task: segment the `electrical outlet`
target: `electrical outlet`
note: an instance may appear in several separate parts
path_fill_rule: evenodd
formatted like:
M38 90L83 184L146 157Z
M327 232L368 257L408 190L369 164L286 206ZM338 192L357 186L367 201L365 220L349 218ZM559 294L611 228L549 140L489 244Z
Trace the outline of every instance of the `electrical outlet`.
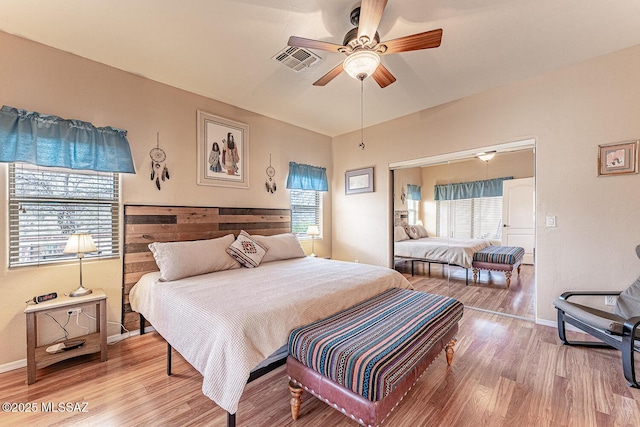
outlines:
M615 306L617 301L617 297L616 296L608 295L609 296L605 296L605 305L610 306Z
M81 313L82 309L79 307L77 308L75 308L67 310L67 314L70 315L79 315Z

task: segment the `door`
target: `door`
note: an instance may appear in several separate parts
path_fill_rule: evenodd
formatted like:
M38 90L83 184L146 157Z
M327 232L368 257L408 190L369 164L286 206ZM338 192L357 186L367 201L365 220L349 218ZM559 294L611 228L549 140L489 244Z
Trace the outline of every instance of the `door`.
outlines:
M519 246L525 248L525 254L523 259L523 263L528 264L534 264L535 229L534 192L534 177L527 178L508 180L503 181L503 221L502 246Z

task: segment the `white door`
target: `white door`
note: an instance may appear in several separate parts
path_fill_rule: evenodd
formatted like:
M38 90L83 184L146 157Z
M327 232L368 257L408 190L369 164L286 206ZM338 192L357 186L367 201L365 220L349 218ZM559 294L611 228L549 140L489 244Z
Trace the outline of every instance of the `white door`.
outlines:
M534 192L534 177L527 178L508 180L503 181L503 219L502 242L502 246L519 246L525 248L525 254L523 259L523 263L528 264L534 264L535 229Z

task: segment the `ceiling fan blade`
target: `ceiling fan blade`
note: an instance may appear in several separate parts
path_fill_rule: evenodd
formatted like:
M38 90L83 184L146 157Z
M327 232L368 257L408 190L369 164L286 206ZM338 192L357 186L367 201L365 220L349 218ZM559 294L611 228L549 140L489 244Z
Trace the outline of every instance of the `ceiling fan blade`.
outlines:
M340 51L346 47L332 43L309 39L299 37L291 36L289 39L288 44L289 46L322 50L329 51L338 52L342 52Z
M426 32L403 37L389 41L382 42L378 45L384 45L388 48L383 52L380 54L383 55L394 53L440 47L443 30L442 29L438 29Z
M381 64L380 64L372 76L373 78L378 84L382 89L389 85L395 82L396 78L392 75L388 69Z
M388 0L362 0L361 4L357 37L359 39L363 36L367 36L369 40L373 40L380 22Z
M341 61L339 64L319 79L315 82L312 84L315 86L324 86L340 74L343 70L343 64Z

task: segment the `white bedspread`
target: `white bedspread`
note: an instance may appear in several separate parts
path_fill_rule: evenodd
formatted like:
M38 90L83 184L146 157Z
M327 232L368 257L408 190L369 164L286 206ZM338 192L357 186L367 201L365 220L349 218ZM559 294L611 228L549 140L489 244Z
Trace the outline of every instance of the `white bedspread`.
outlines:
M170 282L158 282L159 272L146 274L130 291L130 301L133 310L144 315L161 335L193 366L203 375L202 392L229 413L235 413L242 393L251 370L272 353L287 342L290 331L296 327L321 319L393 287L410 288L409 282L399 273L388 268L308 257L267 263L252 269L245 268L211 273Z
M454 239L431 237L415 239L394 242L394 255L398 257L415 258L428 260L438 262L454 264L466 268L471 268L474 253L492 245L500 245L499 241L483 239Z

